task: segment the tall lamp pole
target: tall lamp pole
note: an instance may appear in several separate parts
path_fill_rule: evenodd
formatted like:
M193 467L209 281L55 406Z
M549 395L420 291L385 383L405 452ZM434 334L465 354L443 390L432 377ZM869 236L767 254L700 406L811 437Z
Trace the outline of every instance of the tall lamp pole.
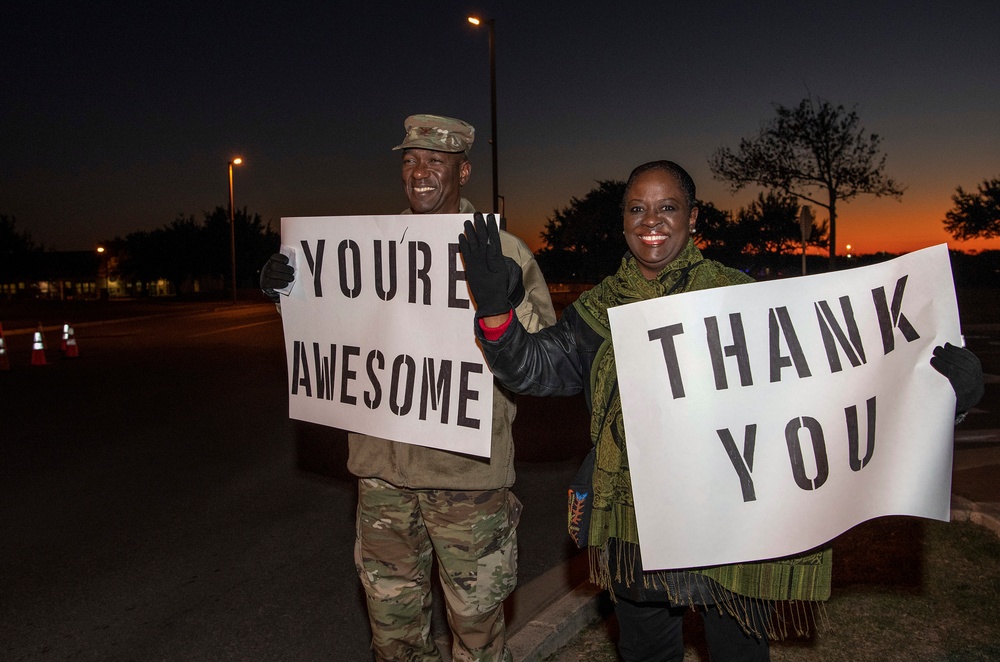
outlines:
M807 271L806 255L807 243L811 235L813 217L810 205L805 205L800 208L799 220L802 240L802 275L806 275Z
M96 250L101 257L105 276L105 286L104 290L106 294L102 297L99 292L97 297L102 298L110 299L109 276L107 254L107 249L103 246L98 246Z
M489 42L489 57L491 100L491 129L492 163L493 212L497 214L500 210L499 204L498 179L497 136L496 84L495 53L495 19L482 19L470 16L468 22L477 26L485 22L488 28Z
M231 160L228 164L229 186L229 215L230 225L231 279L232 297L234 305L237 301L236 270L235 243L234 197L233 188L233 166L242 164L242 159L238 157Z

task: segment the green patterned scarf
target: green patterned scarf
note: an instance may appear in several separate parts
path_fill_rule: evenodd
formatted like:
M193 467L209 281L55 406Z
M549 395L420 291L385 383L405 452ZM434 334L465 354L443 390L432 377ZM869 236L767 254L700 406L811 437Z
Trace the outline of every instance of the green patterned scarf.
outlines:
M593 406L591 421L591 437L596 446L593 492L594 498L588 542L591 553L591 580L605 588L612 588L607 563L608 538L616 538L625 543L617 547L628 549L638 545L638 538L621 407L608 313L610 307L672 294L750 282L751 278L739 271L704 258L690 239L679 256L650 281L642 275L633 257L627 255L618 271L581 296L574 304L584 321L605 339L597 354L590 375ZM831 550L827 548L818 552L772 561L746 563L697 569L692 571L710 577L738 596L759 600L824 600L829 597L832 560ZM644 573L643 581L657 583L656 573Z

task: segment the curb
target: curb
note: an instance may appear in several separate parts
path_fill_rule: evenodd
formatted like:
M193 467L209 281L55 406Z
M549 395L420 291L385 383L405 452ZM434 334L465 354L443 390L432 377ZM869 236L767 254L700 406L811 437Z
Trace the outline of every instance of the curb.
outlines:
M508 640L508 646L516 662L538 662L557 652L567 644L587 626L607 616L601 606L602 591L587 581L583 581L522 625ZM950 512L952 521L968 521L987 528L1000 538L1000 503L977 503L953 493Z
M524 625L508 640L508 647L516 662L537 662L550 655L554 654L567 644L587 626L605 616L600 609L600 600L603 590L584 582L571 590Z
M968 521L991 530L995 535L1000 536L1000 504L992 503L977 503L957 495L952 495L951 518L956 521Z

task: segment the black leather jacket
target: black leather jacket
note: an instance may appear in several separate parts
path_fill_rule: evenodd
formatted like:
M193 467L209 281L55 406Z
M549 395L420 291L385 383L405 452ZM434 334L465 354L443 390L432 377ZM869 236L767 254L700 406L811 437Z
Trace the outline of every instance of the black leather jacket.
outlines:
M566 308L557 324L534 333L528 333L515 317L503 335L496 341L486 340L477 322L476 331L486 359L496 378L511 391L538 396L567 396L584 392L588 409L592 411L591 368L605 339L582 319L575 306ZM714 604L715 595L726 592L709 578L684 571L659 572L660 584L646 585L641 579L628 585L616 579L614 589L615 594L634 600L670 601L672 595L676 604ZM612 577L617 576L617 554L613 549L609 556ZM637 553L632 572L636 578L642 574L641 558ZM616 545L618 540L612 539L611 544Z
M534 333L528 333L515 317L500 339L493 341L486 340L477 321L476 330L487 362L496 378L506 387L513 392L539 396L568 396L584 392L588 408L592 410L592 399L590 375L594 360L605 338L583 321L575 306L567 306L557 324Z

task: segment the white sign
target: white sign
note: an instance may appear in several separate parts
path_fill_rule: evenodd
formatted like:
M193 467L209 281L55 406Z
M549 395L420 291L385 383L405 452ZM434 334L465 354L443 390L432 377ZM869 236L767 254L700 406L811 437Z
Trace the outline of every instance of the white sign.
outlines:
M492 420L493 377L483 359L473 332L474 317L457 242L468 214L282 218L282 250L294 249L296 267L294 287L281 301L288 373L290 417L412 444L489 457Z
M644 570L683 568L774 558L801 552L824 543L863 521L883 515L911 515L947 521L949 517L955 395L949 381L928 364L934 347L945 342L961 345L958 313L947 248L943 244L873 266L825 274L686 293L613 308L610 316Z

